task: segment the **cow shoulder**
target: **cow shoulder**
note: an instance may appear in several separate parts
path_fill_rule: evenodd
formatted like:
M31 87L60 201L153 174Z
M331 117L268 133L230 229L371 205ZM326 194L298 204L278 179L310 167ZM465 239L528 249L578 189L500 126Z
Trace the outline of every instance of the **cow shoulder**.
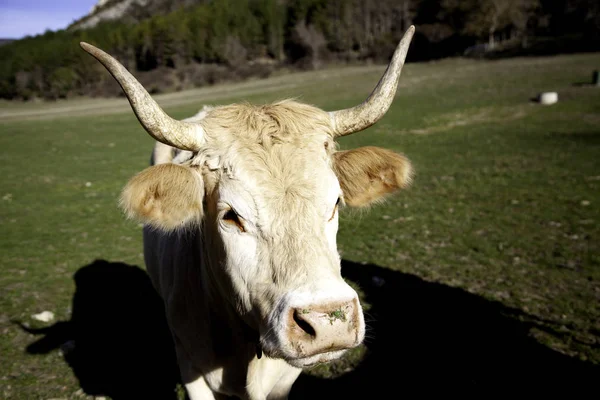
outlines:
M135 219L164 231L170 231L200 222L203 214L203 204L204 186L201 174L195 168L191 167L173 164L159 164L145 169L130 180L122 191L120 199L120 205L129 218Z
M333 156L333 167L339 181L347 205L355 207L365 206L381 200L388 194L392 193L409 185L412 178L412 167L410 161L402 155L386 149L372 146L367 146L351 150L335 152Z

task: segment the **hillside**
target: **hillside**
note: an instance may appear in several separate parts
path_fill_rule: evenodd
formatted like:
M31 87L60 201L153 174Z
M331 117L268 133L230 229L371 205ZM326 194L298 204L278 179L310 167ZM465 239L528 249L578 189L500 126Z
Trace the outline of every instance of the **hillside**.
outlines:
M100 0L89 13L66 29L16 41L0 46L0 98L26 100L36 98L54 99L81 96L118 96L122 92L97 63L80 49L79 42L84 41L96 45L116 57L153 93L177 91L227 81L237 81L255 77L267 77L276 70L319 69L332 64L386 64L405 29L414 24L417 29L408 57L408 62L429 60L457 56L505 58L509 56L551 54L570 52L600 51L600 3L592 0L570 0L559 6L551 0L505 0L501 9L492 7L497 0L465 0L461 2L434 0L234 0Z
M14 41L14 39L7 39L1 38L0 41L0 46L5 45L9 43Z
M117 21L138 22L156 15L163 15L182 7L205 2L205 0L99 0L89 13L71 24L67 29L71 30L88 29L96 27L99 23L113 21Z

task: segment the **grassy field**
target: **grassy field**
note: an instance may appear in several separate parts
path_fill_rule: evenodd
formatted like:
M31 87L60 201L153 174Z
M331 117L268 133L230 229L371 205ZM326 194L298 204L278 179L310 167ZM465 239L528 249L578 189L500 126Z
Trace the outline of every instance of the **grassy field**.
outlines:
M406 393L439 391L461 394L490 394L524 385L537 392L592 386L600 377L600 88L589 86L593 69L600 67L600 53L540 58L522 58L490 62L457 59L406 65L396 99L386 116L375 127L340 140L342 149L374 144L406 153L417 170L412 188L365 212L343 212L338 242L344 261L343 274L360 291L366 306L369 328L367 344L341 362L305 372L291 395L297 398L356 398L366 386L379 398L394 398ZM159 304L144 274L140 225L125 220L116 206L119 192L129 178L148 165L152 142L123 100L84 100L45 104L0 104L1 183L0 296L0 399L77 399L103 395L113 399L168 398L178 384ZM157 97L173 117L191 116L203 104L221 104L242 100L261 103L292 96L332 111L362 102L384 71L382 65L299 74ZM543 107L529 100L542 91L558 91L560 103ZM56 319L46 323L32 319L32 314L52 310Z

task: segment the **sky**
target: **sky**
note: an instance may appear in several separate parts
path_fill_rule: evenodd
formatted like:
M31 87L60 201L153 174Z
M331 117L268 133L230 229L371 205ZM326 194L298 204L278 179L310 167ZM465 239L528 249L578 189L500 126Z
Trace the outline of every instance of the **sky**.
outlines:
M71 23L75 20L89 13L98 0L0 0L0 38L20 39L28 35L32 36L43 33L48 29L53 31L66 28Z

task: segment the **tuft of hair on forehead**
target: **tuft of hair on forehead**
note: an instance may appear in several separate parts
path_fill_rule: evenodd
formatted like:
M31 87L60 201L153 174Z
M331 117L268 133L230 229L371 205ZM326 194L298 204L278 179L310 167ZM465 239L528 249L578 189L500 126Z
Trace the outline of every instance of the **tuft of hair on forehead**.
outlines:
M302 139L317 133L324 133L332 137L333 129L330 118L328 113L314 106L289 99L263 105L254 105L246 102L216 107L208 112L206 118L201 122L205 130L216 142L231 139L230 135L234 135L236 139L247 140L253 143L259 143L263 145L280 142L301 143Z

